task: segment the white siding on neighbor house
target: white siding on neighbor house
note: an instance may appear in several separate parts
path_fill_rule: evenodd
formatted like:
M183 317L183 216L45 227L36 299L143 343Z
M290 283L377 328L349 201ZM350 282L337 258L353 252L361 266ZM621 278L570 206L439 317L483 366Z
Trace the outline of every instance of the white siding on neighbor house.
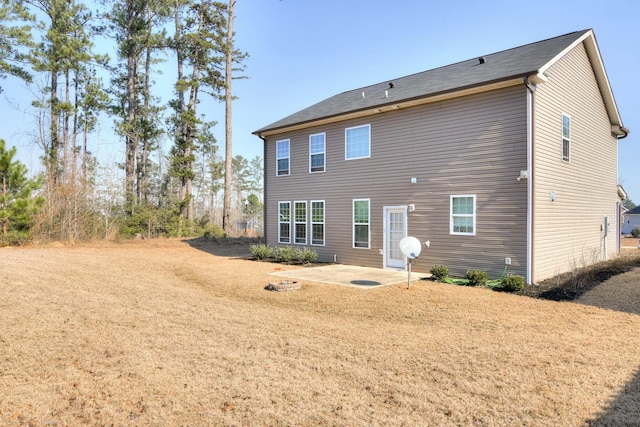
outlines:
M634 228L640 228L640 214L632 214L628 215L624 214L622 216L623 222L621 232L623 234L630 234Z
M415 271L428 271L434 264L444 264L455 274L464 274L467 269L484 269L494 278L502 272L506 256L512 259L511 272L525 275L526 261L526 224L527 184L516 180L520 170L526 169L526 88L522 85L428 104L271 136L267 138L265 154L266 241L277 246L278 202L325 200L325 246L314 246L321 261L333 261L334 255L339 263L378 267L383 267L383 207L415 205L415 211L408 214L408 234L432 243L414 264ZM450 235L450 195L474 195L476 199L476 236ZM354 199L370 199L370 249L354 248L352 238L352 204ZM345 161L345 128L370 125L370 157ZM326 173L309 173L309 134L326 133ZM291 139L291 176L274 176L276 140Z
M533 282L539 281L601 260L616 254L617 184L617 140L611 133L611 127L599 89L584 47L581 43L547 70L548 81L539 85L534 96L534 152L533 185L534 189L533 236ZM562 119L564 113L571 117L571 138L570 161L562 160ZM605 238L602 229L605 215L610 219L609 235Z

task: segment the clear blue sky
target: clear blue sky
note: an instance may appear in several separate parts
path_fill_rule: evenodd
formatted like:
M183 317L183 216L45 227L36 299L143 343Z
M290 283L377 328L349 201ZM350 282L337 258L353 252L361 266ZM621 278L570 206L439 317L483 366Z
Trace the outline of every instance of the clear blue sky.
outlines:
M619 181L635 203L640 204L640 180L637 166L640 161L640 99L637 73L640 68L640 3L636 0L605 1L599 0L540 0L535 2L458 0L438 1L410 0L237 0L235 25L237 47L249 53L246 74L250 78L234 82L234 91L239 98L234 104L234 153L251 158L262 154L262 141L250 133L255 130L337 93L579 30L593 28L624 125L631 130L630 136L619 142ZM16 144L22 158L29 159L27 166L32 167L40 153L29 142L28 129L33 127L31 118L11 110L8 100L27 106L33 97L10 79L1 83L9 96L0 102L3 117L12 118L0 128L0 137ZM111 121L107 120L99 133L100 149L95 149L110 161L123 161L123 143L113 135ZM220 146L224 145L224 105L206 101L200 109L219 122L215 133ZM155 78L169 97L171 90L169 74Z

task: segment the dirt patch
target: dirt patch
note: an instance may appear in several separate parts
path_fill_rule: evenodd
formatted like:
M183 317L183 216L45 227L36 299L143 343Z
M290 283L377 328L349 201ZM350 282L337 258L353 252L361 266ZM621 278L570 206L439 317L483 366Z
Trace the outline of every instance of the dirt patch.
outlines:
M159 240L50 247L28 247L0 249L0 425L226 425L230 426L393 425L486 426L509 425L623 425L640 418L638 288L640 269L616 276L572 303L539 300L473 288L419 281L408 290L405 283L368 290L308 282L297 292L266 292L263 286L274 280L271 271L300 267L248 261L248 246L220 242Z

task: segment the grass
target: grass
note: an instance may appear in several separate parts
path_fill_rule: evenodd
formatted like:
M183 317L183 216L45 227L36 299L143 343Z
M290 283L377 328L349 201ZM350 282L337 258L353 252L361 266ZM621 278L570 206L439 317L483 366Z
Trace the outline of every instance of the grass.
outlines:
M639 269L617 276L571 303L541 300L470 287L454 287L421 280L408 290L404 283L368 291L310 282L297 292L265 292L274 270L299 268L244 260L240 246L225 247L204 240L189 244L165 240L109 244L0 249L0 425L216 425L239 426L396 425L485 426L530 425L541 426L624 425L640 418L640 335Z

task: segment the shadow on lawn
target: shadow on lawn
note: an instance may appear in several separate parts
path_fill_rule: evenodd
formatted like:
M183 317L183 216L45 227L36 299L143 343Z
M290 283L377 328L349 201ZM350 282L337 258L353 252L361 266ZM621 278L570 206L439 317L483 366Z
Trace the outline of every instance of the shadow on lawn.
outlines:
M604 408L602 412L592 419L587 421L585 425L590 427L621 426L631 427L640 425L640 369L638 369L632 379L627 383L622 391Z
M199 237L184 239L183 242L188 244L194 248L210 254L218 256L237 257L249 257L251 254L250 245L263 243L263 238L257 238L242 237L234 238L214 238Z

